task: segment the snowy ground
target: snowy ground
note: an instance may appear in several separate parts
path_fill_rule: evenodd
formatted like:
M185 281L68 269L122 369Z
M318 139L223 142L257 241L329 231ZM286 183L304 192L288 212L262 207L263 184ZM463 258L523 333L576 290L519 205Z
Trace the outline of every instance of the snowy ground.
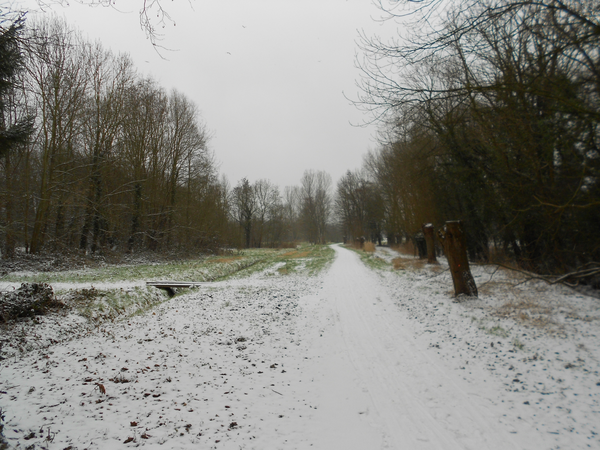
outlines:
M76 337L0 362L0 406L5 417L4 434L12 448L101 449L135 447L242 449L565 449L600 448L600 356L598 300L563 287L521 282L509 273L479 266L472 268L481 297L457 302L451 296L452 284L446 266L426 266L407 258L398 271L373 271L365 267L354 252L336 246L336 262L321 275L311 278L296 274L282 275L274 268L245 279L215 283L163 303L146 313L97 327L83 327ZM79 320L45 317L37 329L56 334L61 325ZM380 254L389 260L399 255Z

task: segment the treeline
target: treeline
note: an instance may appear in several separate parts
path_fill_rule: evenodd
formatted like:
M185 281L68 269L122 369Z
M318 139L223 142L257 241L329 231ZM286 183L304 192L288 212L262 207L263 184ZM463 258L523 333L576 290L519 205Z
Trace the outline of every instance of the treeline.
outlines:
M2 25L2 65L13 67L12 73L3 73L2 110L2 129L7 134L19 124L29 125L21 130L27 137L4 146L1 161L2 190L1 229L4 256L11 257L18 245L31 253L48 250L77 249L94 252L101 247L133 251L140 249L158 250L166 246L209 247L228 223L224 196L207 143L208 136L195 104L183 94L174 90L168 93L153 80L139 75L128 55L111 53L98 43L90 43L60 20L54 19L25 25L23 18L4 18Z
M440 227L446 220L464 220L470 258L484 261L503 256L518 262L522 268L548 273L572 271L600 258L600 51L600 4L594 0L543 0L539 1L491 0L450 5L437 23L429 9L420 10L426 20L413 16L416 26L409 41L400 39L390 43L374 38L364 38L362 42L366 57L361 66L363 72L361 105L375 113L382 126L382 147L368 155L362 170L348 173L338 184L336 205L347 234L374 238L382 231L392 243L416 235L424 223L432 222ZM438 24L428 29L427 23Z
M247 179L242 179L231 191L229 209L237 229L234 241L237 247L273 247L293 245L300 240L316 244L324 244L329 240L336 237L334 227L330 224L333 208L331 177L326 172L306 170L299 186L287 186L281 196L278 187L266 180L259 180L252 185Z
M111 53L98 43L90 43L63 22L55 19L25 24L24 16L5 12L0 17L0 234L3 258L12 258L20 247L27 253L77 251L88 253L155 251L159 252L216 250L225 247L254 247L291 245L300 240L325 243L331 207L331 178L323 172L306 171L299 186L286 188L282 197L278 188L265 179L252 184L245 179L232 189L224 177L220 180L208 143L209 137L196 105L181 92L167 92L153 80L138 74L128 55Z

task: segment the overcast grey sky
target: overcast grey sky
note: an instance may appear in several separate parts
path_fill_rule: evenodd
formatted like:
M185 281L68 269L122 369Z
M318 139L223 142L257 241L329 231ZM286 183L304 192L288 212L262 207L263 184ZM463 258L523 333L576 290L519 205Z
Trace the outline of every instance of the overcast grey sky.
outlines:
M160 44L169 49L156 52L140 28L138 14L141 1L126 0L115 2L121 12L110 8L84 6L73 2L69 7L53 6L50 11L66 18L67 22L82 30L91 40L100 39L108 49L130 53L140 73L153 76L165 89L177 88L196 103L208 128L213 134L210 145L220 166L219 170L234 185L244 176L252 182L265 177L281 187L298 184L305 169L324 170L330 174L335 182L348 170L359 168L365 153L375 146L375 127L360 128L353 126L367 118L343 96L356 98L355 82L360 75L354 65L359 28L370 34L392 34L393 24L380 25L376 20L382 14L370 0L184 0L162 2L176 24L167 23Z

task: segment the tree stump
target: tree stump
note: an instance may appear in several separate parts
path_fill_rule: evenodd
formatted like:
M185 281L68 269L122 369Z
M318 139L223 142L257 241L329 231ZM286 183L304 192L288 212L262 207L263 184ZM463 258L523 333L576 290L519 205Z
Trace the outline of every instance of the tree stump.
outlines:
M418 233L414 235L414 240L417 251L418 251L419 259L424 259L427 255L427 250L425 238L422 233Z
M466 248L466 243L461 221L447 221L443 229L439 230L438 235L443 245L446 256L448 260L454 286L455 296L458 296L462 294L470 296L478 296L477 288L472 275L470 271Z
M438 264L436 256L434 236L434 228L433 224L429 223L422 225L422 231L425 239L427 251L427 258L429 264Z

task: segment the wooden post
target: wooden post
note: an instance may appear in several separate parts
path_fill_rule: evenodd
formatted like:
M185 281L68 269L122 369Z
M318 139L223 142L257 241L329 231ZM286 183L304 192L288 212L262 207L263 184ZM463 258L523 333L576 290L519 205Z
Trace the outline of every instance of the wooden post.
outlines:
M418 251L419 259L424 259L427 255L427 250L425 238L422 233L416 233L413 238L415 243L416 250Z
M422 231L425 239L427 250L427 256L429 264L438 264L436 257L434 237L434 228L433 224L429 223L422 225Z
M477 287L470 271L466 248L466 244L461 221L447 221L443 229L439 230L438 234L443 245L446 256L448 260L454 286L455 296L463 294L478 297Z

